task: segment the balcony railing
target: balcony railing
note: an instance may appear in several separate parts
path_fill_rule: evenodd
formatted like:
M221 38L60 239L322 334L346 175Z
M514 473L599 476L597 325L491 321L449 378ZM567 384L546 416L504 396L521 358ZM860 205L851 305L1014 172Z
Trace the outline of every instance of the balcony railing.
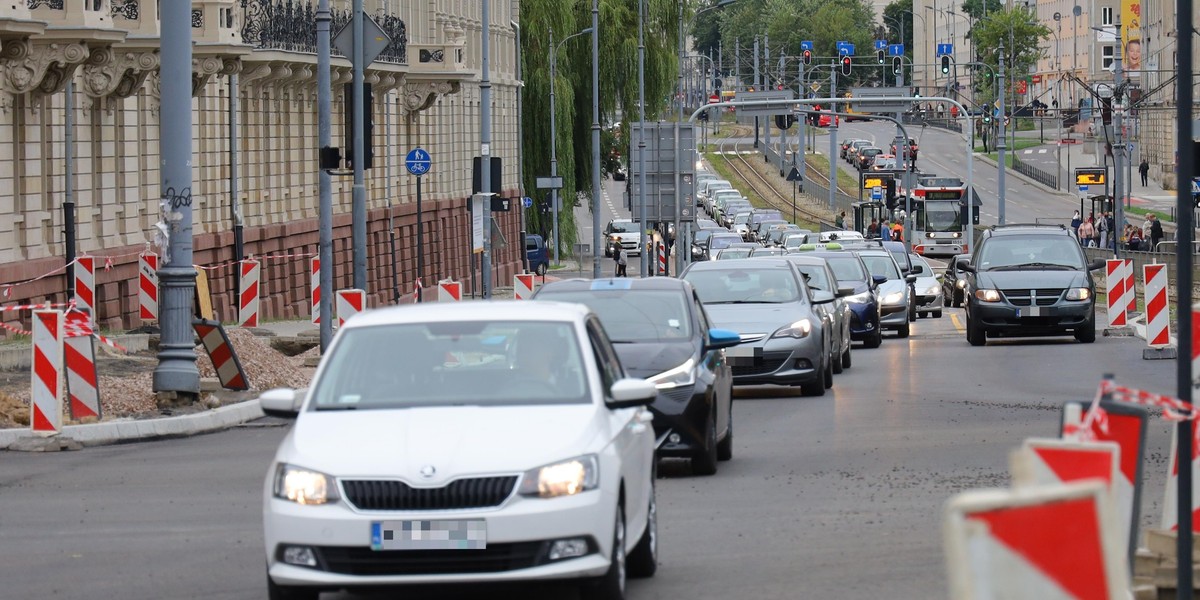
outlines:
M240 0L243 15L242 30L242 40L256 49L316 53L316 10L312 3L302 0ZM407 38L406 25L400 18L390 15L376 15L375 19L383 30L392 38L392 42L376 60L390 63L407 64ZM349 10L333 10L331 32L335 33L352 19ZM334 49L334 56L341 55Z

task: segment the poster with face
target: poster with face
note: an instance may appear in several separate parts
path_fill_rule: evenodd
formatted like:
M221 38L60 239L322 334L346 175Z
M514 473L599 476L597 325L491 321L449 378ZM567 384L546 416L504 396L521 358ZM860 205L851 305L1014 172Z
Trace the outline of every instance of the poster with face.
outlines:
M1142 0L1122 0L1121 9L1122 36L1121 41L1123 45L1123 67L1132 79L1140 76L1140 72L1143 68L1143 48L1141 32L1142 16Z

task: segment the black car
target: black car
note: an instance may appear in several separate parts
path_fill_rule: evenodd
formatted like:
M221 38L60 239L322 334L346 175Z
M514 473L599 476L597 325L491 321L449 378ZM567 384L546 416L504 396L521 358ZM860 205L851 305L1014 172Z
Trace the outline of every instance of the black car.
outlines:
M952 257L948 262L944 271L941 283L943 290L943 301L945 306L950 307L961 307L964 301L964 292L966 284L966 273L958 268L958 260L962 258L969 259L970 255L965 254Z
M808 254L826 259L838 280L838 286L853 286L853 293L843 298L853 311L850 326L851 340L862 341L867 348L878 348L882 342L882 332L880 324L880 308L877 293L879 283L886 281L885 277L874 278L860 257L853 252L839 251L815 251Z
M985 346L987 337L1072 335L1081 342L1090 343L1095 341L1095 284L1091 271L1105 268L1105 261L1099 260L1089 263L1078 242L1066 225L1017 225L992 226L986 231L970 259L958 259L958 267L966 274L966 338L972 346Z
M659 393L651 407L656 438L665 439L659 448L659 456L690 458L694 474L707 475L717 472L717 460L731 460L733 451L732 398L733 375L723 349L740 344L738 333L710 327L707 315L691 285L681 279L657 277L642 279L616 278L590 280L576 279L547 283L536 294L536 298L582 303L597 314L629 375L648 379L657 385Z

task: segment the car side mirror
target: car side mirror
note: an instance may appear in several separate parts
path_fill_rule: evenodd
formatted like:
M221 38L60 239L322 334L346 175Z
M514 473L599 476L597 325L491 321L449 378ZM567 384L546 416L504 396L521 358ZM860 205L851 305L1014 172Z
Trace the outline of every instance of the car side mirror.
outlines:
M904 277L905 282L912 284L916 282L917 280L917 276L913 274L909 274Z
M820 290L814 290L812 294L812 300L813 304L824 304L833 302L837 297L831 292Z
M606 403L609 408L616 409L644 406L651 404L658 394L655 384L643 379L631 378L623 378L613 383L610 389L610 398Z
M305 395L302 391L288 388L275 388L264 392L259 396L260 407L263 413L268 416L289 419L293 419L297 417Z
M708 332L708 338L705 344L705 350L714 350L733 347L741 343L741 339L739 334L730 330L715 328L711 328Z
M974 267L968 259L960 259L956 262L956 266L958 270L970 273L975 273L976 271Z
M853 295L855 290L854 286L839 286L837 289L837 297L847 297Z
M885 275L872 275L872 280L875 285L879 285L886 282L888 279Z
M911 274L919 275L925 273L923 265L913 265L910 271Z
M1106 268L1106 261L1103 259L1098 259L1089 264L1088 269L1089 271L1093 271L1102 269Z

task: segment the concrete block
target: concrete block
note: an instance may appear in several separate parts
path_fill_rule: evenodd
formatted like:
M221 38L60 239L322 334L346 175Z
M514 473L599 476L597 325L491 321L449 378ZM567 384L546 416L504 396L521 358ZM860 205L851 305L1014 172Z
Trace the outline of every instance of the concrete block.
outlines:
M6 448L11 451L34 452L55 452L65 450L78 450L83 447L77 440L59 435L46 437L29 434L19 438Z
M1163 348L1147 348L1143 349L1143 360L1175 360L1178 355L1177 349L1173 347L1165 347Z
M1164 562L1174 562L1177 556L1176 543L1177 537L1176 532L1167 530L1149 529L1145 534L1146 548L1149 552L1162 558ZM1200 536L1193 537L1193 562L1195 562L1195 558L1200 548Z

